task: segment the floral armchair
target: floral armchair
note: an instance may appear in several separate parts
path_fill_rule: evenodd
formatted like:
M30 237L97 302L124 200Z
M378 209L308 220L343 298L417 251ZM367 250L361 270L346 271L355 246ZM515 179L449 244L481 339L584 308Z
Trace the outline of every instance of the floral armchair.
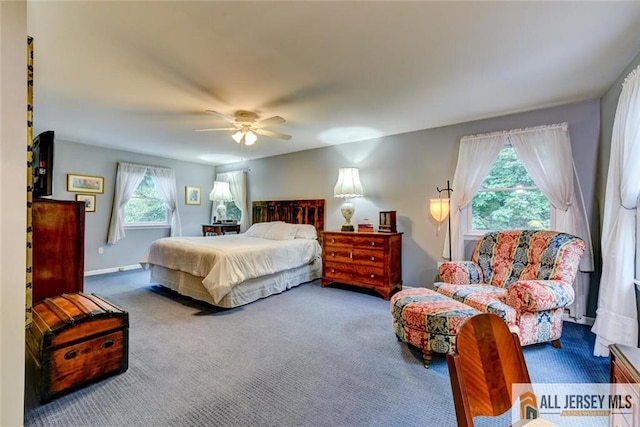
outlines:
M436 291L481 311L493 313L503 318L513 332L517 332L522 345L551 341L558 348L562 331L562 315L565 307L574 301L573 284L585 246L584 240L569 234L544 230L509 230L485 234L476 245L471 261L455 262L445 262L440 265L439 272L442 281L433 284Z

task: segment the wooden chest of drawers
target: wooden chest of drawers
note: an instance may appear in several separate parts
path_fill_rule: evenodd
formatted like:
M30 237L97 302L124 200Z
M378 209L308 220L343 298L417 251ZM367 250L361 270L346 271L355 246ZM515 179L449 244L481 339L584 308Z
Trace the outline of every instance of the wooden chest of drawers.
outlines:
M324 232L323 237L323 268L322 287L332 282L372 289L386 299L402 288L401 266L401 243L402 233Z

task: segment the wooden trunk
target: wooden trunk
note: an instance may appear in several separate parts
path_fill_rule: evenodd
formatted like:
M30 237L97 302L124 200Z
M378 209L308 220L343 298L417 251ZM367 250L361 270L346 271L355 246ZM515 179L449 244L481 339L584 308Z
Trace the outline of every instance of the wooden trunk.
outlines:
M47 402L65 393L110 375L125 372L128 367L128 313L94 294L70 293L46 299L33 306L33 323L27 332L26 343L30 361L33 365L34 383L41 402Z

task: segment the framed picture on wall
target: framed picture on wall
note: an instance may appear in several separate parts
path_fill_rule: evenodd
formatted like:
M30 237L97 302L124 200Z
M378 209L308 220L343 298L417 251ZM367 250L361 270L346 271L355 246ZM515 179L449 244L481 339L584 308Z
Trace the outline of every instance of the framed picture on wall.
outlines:
M85 212L95 212L96 210L96 195L88 194L76 194L75 199L78 201L83 201L85 204Z
M104 177L86 175L72 174L67 174L67 192L90 193L104 193Z
M201 205L201 188L193 186L185 186L185 205Z

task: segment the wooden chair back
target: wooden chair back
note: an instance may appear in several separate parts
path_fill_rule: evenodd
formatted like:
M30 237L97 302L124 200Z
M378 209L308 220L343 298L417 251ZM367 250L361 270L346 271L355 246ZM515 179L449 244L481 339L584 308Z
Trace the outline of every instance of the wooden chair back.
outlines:
M468 318L461 327L457 337L456 352L447 356L458 427L474 427L473 417L481 415L488 416L498 416L510 409L513 405L512 384L517 383L530 384L530 378L517 334L511 332L505 322L498 316L488 313L483 313Z

